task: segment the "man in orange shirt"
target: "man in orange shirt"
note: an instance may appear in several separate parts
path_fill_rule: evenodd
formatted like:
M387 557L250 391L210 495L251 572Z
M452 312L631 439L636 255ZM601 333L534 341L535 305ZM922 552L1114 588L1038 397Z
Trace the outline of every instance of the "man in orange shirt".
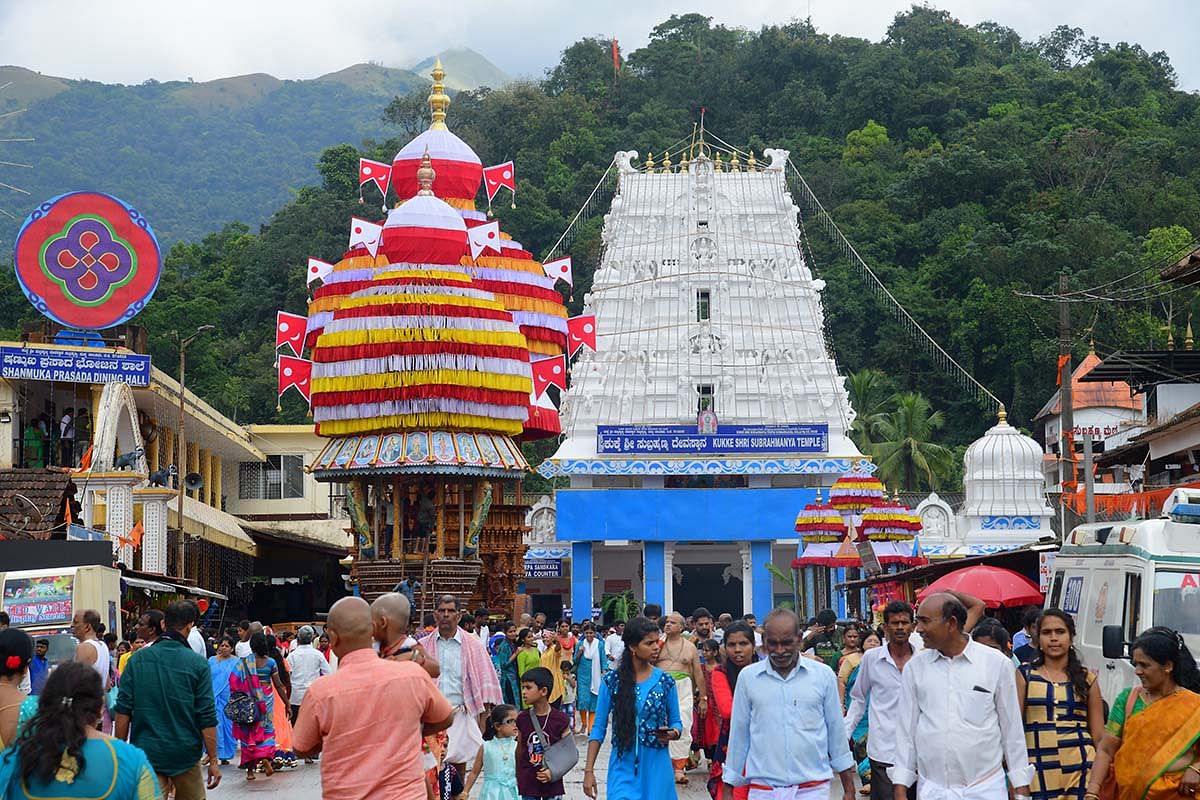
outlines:
M448 729L454 720L453 709L424 669L414 663L380 659L372 649L372 621L369 605L359 597L346 597L333 604L325 626L340 664L336 673L320 677L307 689L293 733L293 745L297 756L310 758L321 752L322 794L329 800L427 800L421 744L422 736Z

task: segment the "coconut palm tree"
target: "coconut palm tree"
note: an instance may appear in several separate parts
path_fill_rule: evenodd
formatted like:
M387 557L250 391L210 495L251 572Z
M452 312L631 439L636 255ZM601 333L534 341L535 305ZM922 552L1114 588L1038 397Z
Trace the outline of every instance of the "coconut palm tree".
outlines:
M894 409L881 415L873 429L878 441L870 445L870 451L878 468L877 475L888 485L894 486L898 484L906 491L937 488L953 468L953 453L949 448L931 441L946 421L941 411L933 411L928 400L918 393L906 392L894 396Z
M848 435L862 453L870 453L874 438L874 431L877 424L892 406L895 395L894 385L889 377L879 369L865 368L849 375L846 380L850 403L856 414Z

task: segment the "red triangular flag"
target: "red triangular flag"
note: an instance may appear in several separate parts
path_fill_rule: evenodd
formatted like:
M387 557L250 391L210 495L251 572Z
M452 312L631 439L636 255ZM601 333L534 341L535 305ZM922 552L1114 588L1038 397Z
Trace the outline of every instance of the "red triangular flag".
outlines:
M316 258L308 258L307 279L306 283L311 284L314 280L326 278L332 272L334 265Z
M557 280L559 279L563 280L573 287L572 260L570 256L566 256L544 263L543 268L547 276Z
M356 217L352 217L349 245L350 250L360 245L366 248L373 257L377 254L382 232L384 226Z
M582 315L568 319L568 353L572 358L580 348L587 345L594 353L597 349L596 328L596 319L594 315Z
M360 188L368 182L374 182L377 187L386 198L391 176L391 165L367 159L360 159L359 166L359 176Z
M499 222L493 222L479 225L469 229L468 233L473 260L478 258L487 249L493 250L498 256L501 252L501 240Z
M566 391L566 357L561 356L542 358L531 362L535 397L540 397L550 385L554 385Z
M289 356L281 355L278 361L278 393L280 397L289 387L295 387L307 401L311 399L310 385L312 362L308 360Z
M491 167L484 168L484 181L489 203L493 200L500 188L505 187L515 194L515 177L514 164L511 160Z
M303 316L280 311L277 312L276 339L275 347L278 348L284 345L288 345L296 356L300 356L303 351L303 344L307 326L307 318Z

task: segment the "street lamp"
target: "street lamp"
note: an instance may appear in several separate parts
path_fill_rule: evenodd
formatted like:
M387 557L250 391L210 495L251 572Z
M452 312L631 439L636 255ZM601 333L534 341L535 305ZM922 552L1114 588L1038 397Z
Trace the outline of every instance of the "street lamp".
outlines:
M179 346L179 371L178 376L179 392L178 439L176 452L177 480L177 521L179 529L177 560L177 572L179 577L185 577L185 549L186 537L184 533L184 497L185 489L183 483L185 475L186 440L184 435L185 417L185 379L186 351L189 345L200 336L216 327L212 325L202 325L196 329L196 332L182 340L177 330L172 333Z

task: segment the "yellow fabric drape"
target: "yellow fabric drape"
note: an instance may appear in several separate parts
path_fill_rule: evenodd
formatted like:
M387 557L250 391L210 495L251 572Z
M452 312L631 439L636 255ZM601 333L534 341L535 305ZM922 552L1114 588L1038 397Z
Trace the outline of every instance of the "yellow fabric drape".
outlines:
M416 328L412 329L371 329L322 333L317 342L317 350L321 348L375 344L429 342L451 342L469 344L508 346L526 349L527 345L524 335L518 332L503 332L470 330L451 328Z
M464 414L431 412L416 414L395 415L348 420L332 420L319 423L319 435L332 437L347 435L408 430L437 429L517 435L523 431L522 421L503 420Z

